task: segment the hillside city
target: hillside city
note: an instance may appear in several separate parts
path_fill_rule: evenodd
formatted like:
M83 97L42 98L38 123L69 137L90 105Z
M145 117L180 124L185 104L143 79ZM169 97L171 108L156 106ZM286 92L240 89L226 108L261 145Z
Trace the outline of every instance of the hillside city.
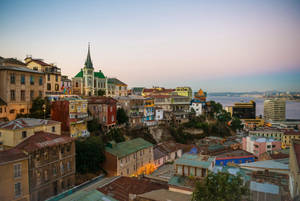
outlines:
M266 97L264 101L264 116L257 115L255 99L248 102L237 102L230 106L223 106L218 102L207 99L207 92L199 86L198 90L193 92L189 86L179 86L175 88L153 87L128 87L125 80L106 76L92 61L90 46L88 46L85 62L74 77L62 75L60 67L29 55L23 61L12 58L0 58L0 200L26 200L37 201L41 200L82 201L86 200L95 201L157 201L162 200L179 201L202 200L237 200L264 200L283 201L300 200L300 119L286 119L286 99L277 96Z

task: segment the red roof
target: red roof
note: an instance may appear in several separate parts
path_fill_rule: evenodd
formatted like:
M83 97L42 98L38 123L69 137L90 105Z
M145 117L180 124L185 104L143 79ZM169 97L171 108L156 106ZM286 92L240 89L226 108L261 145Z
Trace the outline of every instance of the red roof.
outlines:
M125 177L123 176L106 185L98 189L99 191L116 199L120 201L129 201L129 194L141 194L155 190L162 189L168 189L168 185L166 184L161 184L155 183L143 178L129 177Z
M114 104L118 101L110 97L100 96L93 96L95 97L90 97L86 100L88 100L88 104Z
M38 131L40 132L36 132L33 136L31 136L16 146L17 149L23 150L27 152L32 152L41 148L54 146L60 144L64 144L68 143L72 141L72 139L71 137L63 136L45 132L43 131Z
M4 163L6 162L13 161L21 159L26 159L27 157L25 153L21 150L14 148L11 149L3 151L0 151L0 163Z

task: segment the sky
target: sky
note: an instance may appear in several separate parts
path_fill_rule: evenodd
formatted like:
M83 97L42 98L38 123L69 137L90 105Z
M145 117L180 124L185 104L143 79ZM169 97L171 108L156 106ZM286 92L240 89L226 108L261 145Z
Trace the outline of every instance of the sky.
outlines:
M117 77L131 87L138 86L150 87L155 86L173 87L180 86L190 86L195 90L201 88L209 92L217 92L228 91L232 92L276 90L300 91L300 0L217 0L179 1L175 0L151 1L141 0L133 1L122 0L94 1L46 0L40 1L26 0L1 0L0 25L0 57L13 57L23 60L28 54L35 58L42 58L45 62L54 63L62 69L62 73L72 78L83 67L87 52L88 41L91 43L91 55L95 70L102 70L107 77Z

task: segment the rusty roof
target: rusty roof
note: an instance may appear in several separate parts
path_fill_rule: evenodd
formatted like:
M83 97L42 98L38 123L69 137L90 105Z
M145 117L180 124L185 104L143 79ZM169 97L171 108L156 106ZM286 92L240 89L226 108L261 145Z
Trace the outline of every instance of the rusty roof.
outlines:
M143 178L129 177L125 177L123 176L102 187L98 189L101 192L116 199L120 201L129 201L129 194L141 194L155 190L162 189L168 189L168 185L166 184L160 184L152 182L147 179Z
M114 99L114 98L102 96L92 96L94 97L89 97L87 98L88 102L88 104L114 104L118 101Z
M11 148L13 149L9 149L4 151L0 151L0 164L5 163L12 161L23 159L27 159L27 157L25 153L21 150L16 148Z
M34 152L36 150L47 147L55 146L61 144L65 144L73 141L71 137L63 136L45 132L43 131L38 131L40 132L36 132L33 136L31 136L16 146L17 149L23 150L30 153L30 152Z
M60 123L58 121L50 120L39 119L31 118L21 118L7 122L4 122L0 123L0 129L5 129L14 130L26 128L38 126L44 125L48 125Z

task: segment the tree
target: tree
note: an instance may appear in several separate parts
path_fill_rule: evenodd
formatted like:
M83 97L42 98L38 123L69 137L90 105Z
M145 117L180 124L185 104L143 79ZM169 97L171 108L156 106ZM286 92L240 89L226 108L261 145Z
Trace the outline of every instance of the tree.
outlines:
M99 171L101 168L100 164L104 162L105 161L104 148L104 144L102 140L99 136L93 136L83 140L77 140L75 141L76 145L76 169L78 172L83 174L89 172L94 172L92 173Z
M217 119L222 122L229 122L231 119L231 114L228 112L224 110L223 110L218 114Z
M118 143L121 142L125 141L125 137L124 136L121 132L122 131L118 128L113 128L115 129L111 129L106 135L107 139L107 141L112 141L112 140Z
M244 183L240 175L236 176L226 173L219 172L218 174L210 173L208 175L204 180L196 183L196 187L193 193L192 200L193 201L205 201L209 200L220 201L239 201L243 200L243 196L248 196L249 194L249 189Z
M29 113L28 117L33 118L37 118L41 119L50 117L50 103L47 98L45 98L37 97L37 98L33 100L31 109L30 110L30 115Z
M101 130L101 126L98 121L97 119L93 119L93 120L87 122L87 127L89 132L93 133L100 132Z
M128 123L129 119L124 109L122 108L118 108L117 111L117 123L120 124Z
M97 91L97 95L100 96L104 96L105 95L105 91L100 89Z
M236 117L235 116L232 120L230 125L231 129L235 131L238 130L242 129L243 127L242 123L240 119Z

